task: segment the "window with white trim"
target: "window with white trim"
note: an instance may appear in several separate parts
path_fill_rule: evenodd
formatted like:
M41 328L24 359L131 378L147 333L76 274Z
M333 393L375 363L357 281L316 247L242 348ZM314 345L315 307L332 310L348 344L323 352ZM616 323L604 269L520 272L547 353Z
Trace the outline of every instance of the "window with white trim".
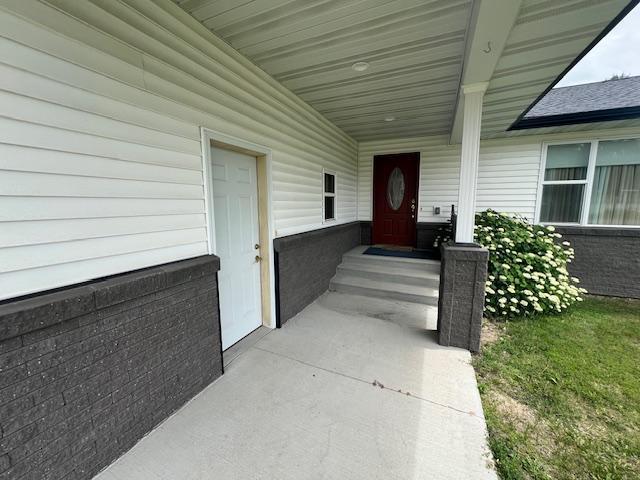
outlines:
M544 167L544 171L541 175L540 195L538 209L538 219L540 223L624 226L640 226L640 138L602 140L546 145Z
M335 173L323 170L323 222L335 221L336 217L336 177Z

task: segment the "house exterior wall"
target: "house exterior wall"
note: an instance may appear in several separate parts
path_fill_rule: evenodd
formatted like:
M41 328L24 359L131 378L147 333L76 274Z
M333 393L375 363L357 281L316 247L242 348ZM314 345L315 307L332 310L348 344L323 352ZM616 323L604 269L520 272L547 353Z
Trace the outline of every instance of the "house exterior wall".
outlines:
M277 310L279 325L283 324L317 298L328 289L331 278L336 274L336 269L342 261L342 255L361 244L361 226L359 221L350 223L276 239L274 247L276 254L276 267L278 280L278 300Z
M381 142L361 144L358 158L359 182L358 206L360 220L372 220L372 190L373 155L382 153L402 151L419 151L421 156L418 203L418 222L442 222L448 220L452 204L457 206L460 153L460 145L447 145L448 137L438 136L403 141ZM505 143L498 141L482 142L480 153L476 207L478 211L490 208L520 214L530 219L534 217L538 181L541 143L524 140L515 142L509 141ZM433 210L436 206L441 208L441 215L435 215Z
M635 298L640 298L640 229L622 229L606 227L571 227L565 226L557 229L572 245L575 250L575 258L569 266L570 273L581 280L581 286L587 289L589 293L601 295Z
M0 183L0 300L203 254L208 252L200 138L200 126L271 148L273 157L272 196L273 236L280 237L322 227L322 167L337 173L337 224L356 220L356 143L168 0L78 2L70 0L53 0L46 2L10 0L0 5Z
M640 128L613 128L605 130L589 130L587 125L578 131L517 136L482 141L480 150L476 210L481 211L491 208L503 212L518 214L534 222L544 143L614 138L640 135ZM457 205L460 147L448 145L448 136L435 136L410 139L360 143L358 158L358 217L363 223L372 221L372 180L374 155L403 152L421 152L421 163L419 184L418 247L431 248L435 228L450 217L450 205ZM570 267L570 272L580 278L587 289L595 294L640 298L637 288L629 287L640 282L640 264L628 259L640 257L639 228L604 228L584 226L573 226L559 229L566 232L576 251L576 261ZM434 205L442 208L439 217L433 214ZM623 265L622 273L614 273Z
M596 138L613 138L636 135L640 137L640 128L618 128L603 130L589 130L585 127L582 131L554 134L523 135L482 141L480 149L476 210L481 211L491 208L500 211L521 215L534 222L543 146L545 142L571 141ZM418 222L441 222L449 220L451 204L457 207L460 154L460 145L449 145L447 135L406 139L360 142L358 154L358 220L372 221L373 156L380 154L407 152L420 152L421 156L418 203ZM441 214L437 216L433 214L433 206L441 206Z

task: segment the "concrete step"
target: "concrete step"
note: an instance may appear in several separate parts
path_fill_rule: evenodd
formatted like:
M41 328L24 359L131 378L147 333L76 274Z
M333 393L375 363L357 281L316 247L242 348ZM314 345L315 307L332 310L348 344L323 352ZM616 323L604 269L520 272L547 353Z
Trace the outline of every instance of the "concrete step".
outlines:
M338 292L380 298L385 298L429 305L437 305L438 299L438 289L426 286L411 285L401 283L378 280L356 276L340 271L331 280L329 290Z
M407 268L401 264L376 264L353 262L347 261L338 266L338 272L351 276L364 278L377 281L383 281L408 285L413 285L429 287L438 289L439 285L439 275L429 270Z
M383 267L392 266L396 268L402 268L407 271L424 272L430 272L439 274L440 270L440 262L436 260L430 260L399 257L392 257L372 255L365 255L357 251L352 251L343 255L342 260L342 264L357 265L373 265Z

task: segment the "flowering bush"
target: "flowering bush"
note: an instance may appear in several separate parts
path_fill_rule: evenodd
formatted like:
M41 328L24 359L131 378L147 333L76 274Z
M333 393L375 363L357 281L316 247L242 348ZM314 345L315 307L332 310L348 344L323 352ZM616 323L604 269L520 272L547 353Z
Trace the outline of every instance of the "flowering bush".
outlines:
M567 240L560 244L555 240L561 238L552 226L531 225L523 219L489 210L476 215L475 238L477 242L489 249L490 253L486 291L485 315L495 317L507 317L545 313L561 312L577 301L582 301L581 294L586 293L585 289L578 287L579 279L569 276L567 265L574 257L574 252Z

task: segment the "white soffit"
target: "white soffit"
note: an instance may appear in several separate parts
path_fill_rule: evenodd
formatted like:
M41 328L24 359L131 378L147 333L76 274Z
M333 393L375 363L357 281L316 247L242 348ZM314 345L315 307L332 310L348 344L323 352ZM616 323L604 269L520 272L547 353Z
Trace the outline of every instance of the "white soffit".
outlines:
M465 48L465 36L471 12L472 0L195 0L173 0L224 40L309 103L347 133L359 140L407 137L448 133L452 122ZM370 66L364 71L356 71L351 66L357 62L367 62ZM385 117L395 117L394 121L385 121ZM514 121L522 109L512 116Z
M482 125L482 137L488 138L512 135L507 129L572 62L607 26L628 4L629 0L564 0L523 0L515 24L510 33L504 49L491 79L489 88L485 96ZM566 131L579 131L582 126L570 127Z

